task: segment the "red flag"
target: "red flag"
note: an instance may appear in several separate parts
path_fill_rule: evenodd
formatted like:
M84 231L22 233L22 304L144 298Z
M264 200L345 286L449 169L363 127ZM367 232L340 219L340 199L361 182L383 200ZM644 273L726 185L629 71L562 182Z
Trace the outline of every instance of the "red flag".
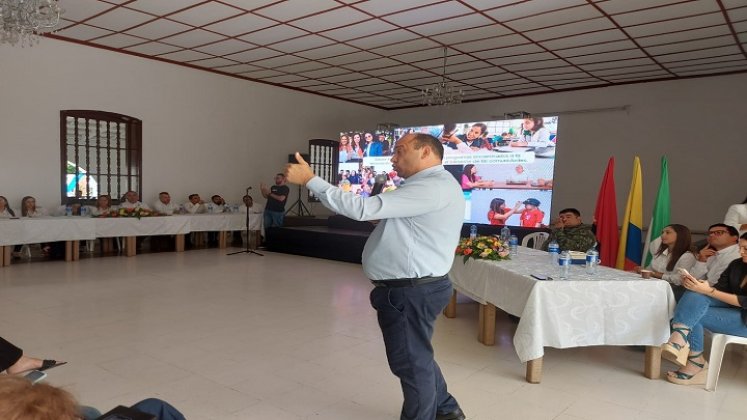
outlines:
M605 266L614 267L616 262L619 244L618 217L616 202L614 179L614 157L610 157L600 189L596 204L594 215L596 226L596 235L599 246L601 264Z

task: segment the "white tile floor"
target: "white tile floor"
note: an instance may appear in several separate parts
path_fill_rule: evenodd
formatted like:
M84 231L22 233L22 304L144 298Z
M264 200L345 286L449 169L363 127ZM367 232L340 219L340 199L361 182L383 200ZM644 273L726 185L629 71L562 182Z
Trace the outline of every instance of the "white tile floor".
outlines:
M219 250L211 250L88 259L74 263L54 262L21 263L0 269L0 335L25 348L28 354L69 361L69 365L49 371L48 382L71 390L81 402L105 410L119 404L130 404L147 397L159 397L172 403L192 419L319 419L372 420L397 418L401 399L398 383L388 370L374 312L367 303L370 287L358 265L280 254L227 256ZM544 379L538 386L524 382L524 368L512 349L513 324L499 312L496 347L485 347L476 341L477 305L461 298L456 319L439 318L433 344L450 388L470 419L643 420L696 419L743 420L747 414L744 398L747 387L747 350L733 345L727 353L717 393L709 393L698 387L684 387L642 377L644 352L626 348L546 349Z

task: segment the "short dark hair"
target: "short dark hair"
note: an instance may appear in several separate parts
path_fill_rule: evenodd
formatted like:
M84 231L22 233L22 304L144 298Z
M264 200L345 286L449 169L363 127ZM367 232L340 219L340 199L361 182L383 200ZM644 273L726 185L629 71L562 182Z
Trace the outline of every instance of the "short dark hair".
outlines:
M414 141L414 148L419 149L423 147L429 147L439 158L439 160L443 160L444 149L442 145L438 139L431 135L423 133L410 133Z
M159 197L161 195L170 195L168 192L164 191L163 191L159 193Z
M709 230L715 227L721 227L725 228L728 232L730 236L737 237L739 237L739 232L735 227L722 223L717 223L708 227L708 231Z
M284 179L285 175L284 173L283 173L277 173L276 176L282 176Z
M473 124L473 127L479 127L481 130L481 134L485 134L487 131L487 125L483 123L477 123Z
M747 232L743 234L740 237L741 240L747 240Z
M199 196L199 194L191 194L188 196L188 200L189 198L190 200L194 197Z
M575 208L567 208L562 210L557 214L571 213L575 215L576 217L580 217L581 215L579 211Z

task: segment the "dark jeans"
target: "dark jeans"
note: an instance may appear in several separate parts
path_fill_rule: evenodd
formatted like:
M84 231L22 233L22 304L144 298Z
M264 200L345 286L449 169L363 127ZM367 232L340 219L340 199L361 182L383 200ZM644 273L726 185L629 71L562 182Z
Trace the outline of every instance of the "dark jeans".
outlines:
M447 392L447 387L439 367L434 359L431 341L435 319L447 305L452 295L452 286L448 277L441 280L412 287L400 287L396 288L376 287L372 290L370 297L371 304L376 311L383 337L390 369L400 380L404 396L404 401L401 414L401 420L432 420L436 418L437 413L445 414L457 409L459 403Z

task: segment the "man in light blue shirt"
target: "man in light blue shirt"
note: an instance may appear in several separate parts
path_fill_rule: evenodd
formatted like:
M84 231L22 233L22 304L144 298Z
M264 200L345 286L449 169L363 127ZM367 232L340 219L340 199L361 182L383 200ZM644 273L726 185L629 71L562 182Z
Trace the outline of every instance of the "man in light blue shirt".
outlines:
M365 245L362 258L364 272L375 286L370 296L371 304L376 310L391 370L400 379L404 397L401 420L459 420L465 417L456 400L449 394L440 369L434 359L431 341L435 319L447 304L452 294L452 285L447 275L452 263L464 216L465 204L460 185L442 166L443 147L435 137L420 133L410 133L397 140L392 160L394 169L405 181L398 189L370 197L347 193L316 176L299 154L295 154L298 164L288 164L285 175L289 182L305 186L314 193L326 207L338 213L359 221L380 220Z

